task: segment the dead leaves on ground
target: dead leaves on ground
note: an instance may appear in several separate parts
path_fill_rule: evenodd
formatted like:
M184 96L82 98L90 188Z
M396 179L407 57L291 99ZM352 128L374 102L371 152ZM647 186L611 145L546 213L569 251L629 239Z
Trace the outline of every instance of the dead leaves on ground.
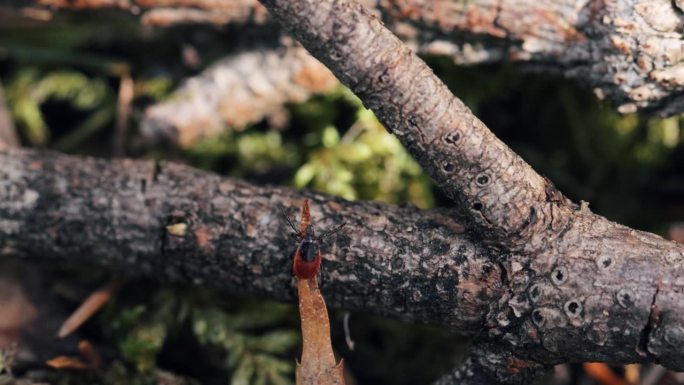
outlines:
M101 357L94 348L91 343L86 340L82 340L79 344L78 349L81 357L69 356L59 356L47 361L46 364L51 367L57 369L95 370L101 367L103 362Z

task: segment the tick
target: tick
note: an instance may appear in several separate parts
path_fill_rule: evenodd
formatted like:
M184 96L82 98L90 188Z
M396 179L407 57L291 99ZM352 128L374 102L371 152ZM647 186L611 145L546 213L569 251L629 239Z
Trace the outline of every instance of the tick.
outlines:
M320 268L321 260L322 259L320 251L319 243L328 236L338 232L346 223L343 224L328 232L316 237L315 230L311 220L308 200L304 200L302 204L301 213L300 226L298 230L286 213L283 213L288 223L294 232L293 235L298 241L298 246L294 254L293 267L293 275L300 279L310 279L316 275Z

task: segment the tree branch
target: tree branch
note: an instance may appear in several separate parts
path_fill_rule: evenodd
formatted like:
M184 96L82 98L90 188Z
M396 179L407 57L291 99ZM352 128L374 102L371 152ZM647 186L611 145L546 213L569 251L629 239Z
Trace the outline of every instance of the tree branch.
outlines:
M423 212L409 207L399 208L373 202L353 202L285 188L255 186L170 163L146 161L86 159L27 150L11 150L0 153L0 258L17 257L47 261L68 260L96 264L160 279L208 285L243 294L257 294L283 300L293 300L295 292L291 276L290 254L297 248L281 209L295 216L302 199L311 199L313 215L320 232L346 221L347 226L324 243L323 291L329 304L434 323L453 325L464 333L479 331L488 305L501 291L499 267L465 234L463 226L447 215L434 211Z
M167 142L182 147L187 147L200 139L215 136L231 128L239 130L268 116L283 113L284 104L304 101L313 94L328 90L339 83L329 70L298 45L287 43L278 47L260 47L256 49L242 51L227 57L215 64L198 76L190 79L168 100L147 109L140 129L147 143Z
M309 196L322 216L338 223L346 217L358 231L340 233L329 248L330 256L326 268L332 281L325 296L335 305L371 309L381 313L448 324L467 332L480 331L481 357L489 359L495 347L503 352L493 357L499 371L508 367L500 358L510 357L542 366L567 361L605 361L616 362L657 361L674 370L684 370L684 297L684 247L656 236L620 226L590 212L586 204L575 206L496 138L456 99L425 65L363 7L345 0L264 0L278 20L364 100L411 151L448 194L464 207L472 233L464 234L453 212L440 214L367 203L352 203L275 188L259 188L194 171L178 165L125 161L110 163L88 159L83 166L76 158L16 151L0 156L0 198L0 255L71 258L97 255L98 261L166 278L213 284L240 292L260 293L279 298L291 297L286 270L277 265L292 246L286 240L286 224L276 216L278 206L295 207L294 201ZM485 361L472 361L475 369Z
M450 326L463 333L478 333L483 340L496 340L519 359L545 365L566 361L601 360L613 362L658 361L675 370L684 369L681 350L683 318L681 264L684 258L683 246L611 223L584 210L576 212L577 220L561 239L531 261L526 254L488 253L453 219L455 212L422 211L366 202L353 202L280 188L257 187L173 164L145 161L84 159L26 150L0 151L0 258L25 257L44 262L64 260L94 264L160 279L204 284L243 294L258 294L291 301L293 292L287 260L294 246L279 208L295 208L304 197L312 199L315 218L322 230L346 220L350 225L324 246L325 295L331 304Z
M422 1L419 6L409 1L391 1L363 0L363 4L376 9L385 23L417 52L447 55L459 63L475 63L512 60L529 63L534 68L561 73L591 87L599 98L611 98L622 113L645 109L667 116L684 111L684 103L681 98L684 88L684 58L680 44L684 36L684 11L680 2L664 0L577 1L573 0L512 1L482 0L463 2L447 2L439 0ZM124 8L136 14L143 7L142 20L145 24L166 26L179 23L240 24L270 24L262 7L254 0L209 1L205 0L36 0L13 6L41 5L59 8Z
M552 211L569 212L565 199L516 154L494 136L470 111L434 74L431 69L363 7L357 3L345 1L276 1L263 1L277 19L316 57L329 67L339 79L360 97L366 106L373 110L386 127L397 136L446 194L467 210L470 220L479 228L481 236L495 243L504 242L509 245L524 245L536 234L543 232L554 219ZM555 194L555 198L549 198L549 189Z
M504 341L516 356L546 365L571 360L626 362L653 360L675 369L684 367L684 354L677 346L684 343L684 300L679 293L684 285L683 275L684 247L656 236L620 226L590 212L586 204L575 206L501 142L454 97L422 61L415 56L368 11L350 0L263 0L276 19L360 97L399 138L447 193L466 209L466 213L485 244L500 252L498 262L505 274L501 282L509 289L489 310L487 324L487 338L497 342Z

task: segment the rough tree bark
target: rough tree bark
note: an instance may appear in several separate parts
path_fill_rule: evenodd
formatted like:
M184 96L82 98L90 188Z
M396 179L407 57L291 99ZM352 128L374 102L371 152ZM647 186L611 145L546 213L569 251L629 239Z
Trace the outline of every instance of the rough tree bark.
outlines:
M600 98L610 97L622 113L644 108L664 116L684 111L683 95L684 91L684 5L681 1L659 0L518 0L512 1L490 0L462 1L362 0L364 4L375 9L389 27L418 52L448 55L462 63L473 63L510 60L530 63L534 67L561 73L590 86ZM29 2L10 2L13 6L63 8L100 8L115 7L138 13L143 9L142 19L145 24L168 25L176 23L207 23L222 25L229 23L266 25L270 22L257 0L221 1L199 0L33 0Z
M467 332L479 330L489 302L500 295L499 268L482 248L469 238L453 212L423 211L411 207L400 208L372 202L347 202L341 199L276 187L259 187L170 163L147 161L85 159L29 150L11 150L0 153L0 257L40 258L45 261L78 260L117 268L131 274L141 274L167 280L209 285L239 293L258 294L289 301L294 298L289 255L296 247L281 209L295 215L304 197L311 199L313 215L319 232L346 221L349 225L324 246L325 296L331 305L367 310L414 320L450 325Z
M148 108L141 126L141 133L146 139L147 144L163 143L186 148L200 139L219 135L229 129L240 130L265 118L287 114L284 106L288 103L303 102L314 94L329 90L339 83L328 69L306 52L302 47L286 41L282 46L276 47L261 46L251 50L244 50L225 58L211 66L199 76L188 79L174 94L170 99Z
M481 238L482 244L502 253L496 260L503 271L502 282L508 292L491 306L481 343L496 346L471 357L472 367L503 383L518 383L524 380L537 365L569 360L604 360L617 362L653 360L672 368L684 365L684 354L678 348L684 341L684 327L679 316L684 308L682 269L683 247L655 236L625 228L591 213L585 204L574 205L500 141L453 95L428 67L363 6L348 0L262 0L275 18L346 85L350 87L412 153L443 190L463 208L470 228ZM631 272L639 272L635 280L624 279Z
M330 248L328 293L331 303L444 324L478 336L476 347L464 367L445 377L441 384L521 383L549 364L571 361L658 362L671 369L684 370L684 297L684 247L656 236L620 226L590 212L586 204L574 205L487 130L408 48L358 3L342 0L264 0L276 19L370 107L464 211L466 233L453 212L441 213L395 208L369 203L353 203L311 194L321 218L350 219L355 232L339 234ZM49 258L97 257L96 262L169 278L222 285L234 291L261 293L280 298L288 296L286 270L274 267L278 260L286 260L286 224L276 216L280 205L291 207L303 196L285 189L258 188L173 165L126 161L104 162L22 151L5 151L0 157L0 255Z

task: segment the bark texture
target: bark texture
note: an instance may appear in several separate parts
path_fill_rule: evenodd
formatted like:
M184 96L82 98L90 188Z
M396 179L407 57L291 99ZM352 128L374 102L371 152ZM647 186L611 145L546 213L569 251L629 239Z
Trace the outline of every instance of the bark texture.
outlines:
M565 361L595 361L628 362L652 360L671 368L684 367L684 356L677 347L684 342L684 325L677 315L684 311L682 296L684 247L656 236L620 226L590 212L586 203L574 205L501 142L454 97L424 63L407 49L374 15L357 3L345 0L263 0L274 17L364 101L413 154L439 184L464 210L471 226L488 248L500 252L497 261L504 274L501 278L508 291L492 305L487 317L485 343L504 343L518 359L548 365ZM472 365L483 366L474 354Z
M538 363L522 360L514 356L507 350L501 350L500 346L489 345L485 343L474 346L470 356L462 365L438 380L432 385L450 385L454 384L463 385L504 384L527 384L531 383L537 375L544 372L544 367Z
M349 202L316 194L275 187L259 187L195 170L179 164L124 160L111 161L79 158L27 150L0 151L0 258L16 257L58 261L70 260L112 267L127 273L212 286L238 293L262 295L283 300L292 300L296 292L291 275L290 257L297 245L282 214L283 208L293 217L304 198L311 199L313 221L320 232L346 221L348 226L322 244L324 277L323 292L329 304L428 322L452 325L466 333L479 329L490 300L501 295L500 268L465 233L463 226L450 215L407 207L401 208L371 202Z
M279 47L259 47L252 50L245 50L228 57L213 65L199 76L190 79L166 101L148 108L140 129L148 144L164 143L182 147L187 147L203 138L216 136L230 129L240 130L265 118L282 116L287 113L283 107L288 103L303 102L313 94L328 90L339 83L326 67L307 53L305 49L290 41Z
M588 0L514 1L480 0L473 2L446 2L431 0L420 4L412 1L386 1L393 6L382 7L386 20L395 31L406 39L413 35L428 43L416 47L419 52L441 53L458 57L469 45L479 47L468 57L488 61L511 60L530 63L533 67L560 72L591 87L600 99L607 97L614 101L619 111L625 113L643 109L654 111L663 117L684 111L684 104L681 97L684 91L684 14L681 3L665 0ZM403 32L395 23L403 24L407 21L418 26ZM425 30L431 26L437 31L431 34Z
M328 1L314 2L293 1L288 3L266 2L275 16L313 55L317 57L374 112L387 128L396 135L446 193L462 207L467 208L470 219L480 230L480 235L494 244L505 243L516 247L528 244L533 236L552 224L557 227L563 227L571 209L562 195L486 128L459 99L454 96L425 63L416 56L375 17L365 8L357 3Z
M684 50L681 45L684 40L684 10L681 2L665 0L524 0L509 1L491 0L463 1L363 0L363 4L375 9L389 27L417 52L446 55L461 63L475 63L512 60L528 63L534 67L561 73L591 87L599 98L609 97L622 113L645 108L664 116L684 111ZM167 26L176 23L255 24L272 28L264 10L255 0L223 1L201 0L34 0L28 4L58 8L122 8L137 14L143 8L142 21L147 24ZM25 1L15 6L28 6Z
M413 154L440 186L461 207L465 222L452 211L436 212L341 200L279 188L256 187L171 164L128 161L101 161L13 150L0 155L0 256L88 260L162 278L216 285L234 291L290 300L293 292L287 268L278 264L294 246L287 238L287 224L278 214L280 206L295 208L304 196L312 200L314 215L325 229L346 220L350 225L327 244L325 297L332 304L448 325L466 333L477 334L476 347L464 368L444 378L442 384L461 383L519 384L546 366L567 361L658 362L673 370L684 370L684 246L625 227L591 213L586 203L573 204L500 141L436 78L432 71L369 10L350 0L263 0L273 16L364 101ZM638 3L559 3L558 13L579 12L577 23L633 31L638 28L603 12L631 4L639 14ZM505 6L498 4L491 23L504 31L512 46L519 40L500 18ZM577 63L603 76L611 71L592 67L592 58L607 57L613 51L597 50ZM583 29L584 37L570 33L581 44L590 44L603 30ZM405 18L414 15L410 2L390 2ZM517 16L520 26L536 14L519 12ZM448 15L447 9L428 2L435 14Z
M497 355L484 349L470 360L487 376L525 378L539 367L565 361L658 362L674 370L684 370L684 358L679 347L684 340L682 246L651 235L619 226L582 209L575 211L573 224L543 251L533 255L483 248L476 235L465 230L453 211L423 211L366 202L349 202L312 193L300 193L285 188L257 187L174 164L145 161L87 159L23 150L0 152L0 256L36 259L44 262L68 260L89 263L161 279L214 286L237 293L265 295L276 299L293 300L294 290L288 260L295 246L279 209L284 208L294 215L302 198L311 198L314 219L321 231L347 220L346 228L324 245L324 295L329 304L449 326L465 334L476 334L484 347L494 343L501 353Z

